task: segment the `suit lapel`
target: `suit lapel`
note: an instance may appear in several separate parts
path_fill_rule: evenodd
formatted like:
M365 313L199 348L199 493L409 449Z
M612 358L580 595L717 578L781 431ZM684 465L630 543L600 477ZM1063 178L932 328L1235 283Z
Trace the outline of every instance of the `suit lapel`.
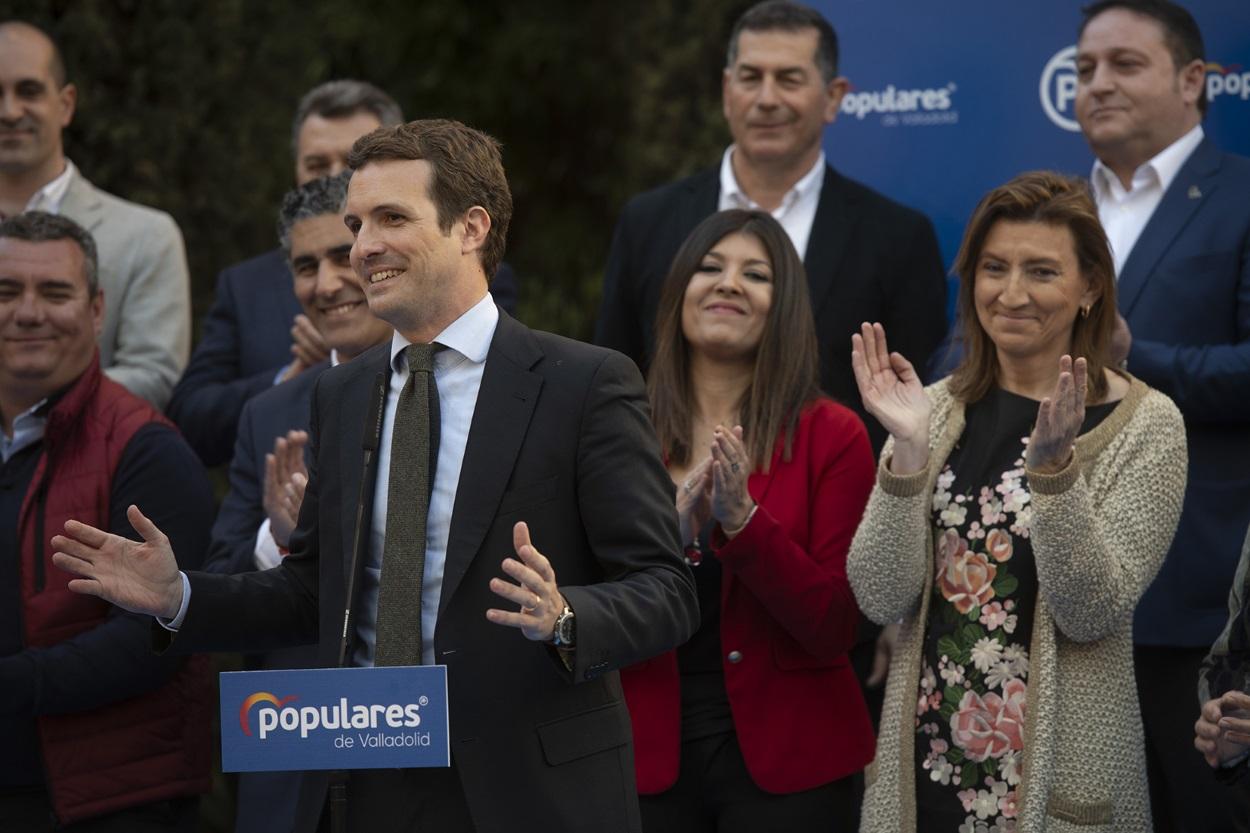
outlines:
M543 355L531 332L502 311L488 354L467 441L450 527L440 604L440 615L456 591L494 519L496 510L512 472L527 431L542 384L542 376L529 370Z
M673 228L679 234L678 247L698 223L718 210L720 186L718 168L713 168L689 179L683 198L678 208L678 222ZM668 271L666 263L664 274Z
M80 171L75 170L70 179L70 183L63 198L60 209L61 214L73 220L89 232L93 231L103 222L102 202L96 190L82 175Z
M1118 282L1119 308L1123 316L1128 316L1159 261L1204 202L1210 199L1217 187L1221 154L1218 148L1205 138L1182 167L1144 228L1123 266Z
M827 164L817 209L813 222L804 259L813 311L817 312L834 283L835 272L849 241L850 227L846 193L840 176Z

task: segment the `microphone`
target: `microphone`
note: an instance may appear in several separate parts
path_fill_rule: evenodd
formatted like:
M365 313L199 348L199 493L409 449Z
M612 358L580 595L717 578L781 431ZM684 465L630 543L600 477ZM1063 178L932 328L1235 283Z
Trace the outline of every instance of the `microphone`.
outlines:
M376 467L375 455L380 445L384 414L384 404L387 391L387 378L385 373L379 372L375 377L372 397L366 419L362 442L363 459L360 486L356 507L352 554L345 598L345 607L338 659L338 668L347 665L355 608L354 603L363 563L362 555L367 546L367 526L364 521L367 507L371 502L371 493Z

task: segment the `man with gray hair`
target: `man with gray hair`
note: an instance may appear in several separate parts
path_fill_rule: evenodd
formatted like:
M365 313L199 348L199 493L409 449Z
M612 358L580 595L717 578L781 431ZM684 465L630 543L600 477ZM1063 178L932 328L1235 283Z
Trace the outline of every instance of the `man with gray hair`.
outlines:
M391 338L392 327L374 316L366 305L364 288L348 259L354 238L341 219L350 175L345 172L308 182L286 194L279 216L278 235L289 264L295 297L329 349L329 358L286 382L264 391L244 404L229 474L230 487L214 524L205 570L212 572L241 573L275 566L281 561L297 519L308 474L305 459L313 387L324 369L352 361L358 354ZM239 778L235 833L259 833L292 828L300 779L300 773L242 773ZM304 646L272 652L252 659L248 667L268 669L316 667L315 646Z
M0 21L0 218L34 210L67 216L91 232L99 249L99 278L106 297L98 343L101 364L107 376L158 407L163 407L187 361L190 345L190 295L188 270L181 232L168 214L118 198L93 186L64 154L62 131L71 123L77 102L77 88L67 80L64 61L55 43L45 32L25 22Z
M69 576L52 566L49 538L68 518L87 512L119 536L135 536L124 512L133 503L155 506L182 547L178 558L189 566L201 563L213 510L212 490L193 452L158 411L101 373L97 340L107 305L94 238L73 220L44 212L26 212L0 222L0 736L6 743L0 762L0 817L6 830L45 831L90 819L92 831L195 830L198 794L209 789L212 690L203 658L179 659L152 654L147 622L110 605L69 592Z

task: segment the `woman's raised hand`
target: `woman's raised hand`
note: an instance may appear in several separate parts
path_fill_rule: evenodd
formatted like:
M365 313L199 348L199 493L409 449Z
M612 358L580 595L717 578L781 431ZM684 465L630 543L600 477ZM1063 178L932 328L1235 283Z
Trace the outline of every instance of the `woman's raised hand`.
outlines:
M1054 393L1040 402L1035 427L1029 439L1026 455L1026 464L1029 469L1041 473L1053 473L1063 469L1071 460L1075 442L1085 417L1085 403L1087 392L1087 366L1085 358L1079 358L1074 362L1068 354L1060 358L1060 372Z
M702 528L711 517L711 490L712 486L711 471L712 458L709 456L691 470L681 483L677 483L676 506L683 545L688 546L694 542Z
M864 322L859 333L852 335L852 367L864 406L896 440L892 470L898 474L908 474L923 468L927 461L931 403L916 370L902 355L888 350L884 329L880 323L872 324Z

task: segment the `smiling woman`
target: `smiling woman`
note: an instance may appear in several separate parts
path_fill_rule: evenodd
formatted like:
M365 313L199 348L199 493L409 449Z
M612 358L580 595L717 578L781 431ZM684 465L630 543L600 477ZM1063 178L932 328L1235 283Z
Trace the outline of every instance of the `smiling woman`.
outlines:
M872 756L872 734L866 708L845 654L853 643L858 614L845 575L846 550L870 487L872 464L866 430L854 413L819 394L816 339L804 268L785 230L765 212L734 210L712 215L695 228L673 260L658 307L657 346L648 381L652 414L677 492L676 504L689 564L693 565L702 616L699 630L686 646L622 674L634 728L644 831L702 829L711 816L731 816L735 824L776 830L851 829L855 812L852 778Z
M889 350L883 327L865 323L853 340L852 362L865 407L890 431L875 489L851 550L847 569L857 598L869 617L881 623L904 621L887 689L876 760L906 762L903 767L880 767L865 796L863 832L909 829L932 833L987 827L1033 830L1052 829L1056 819L1076 820L1118 833L1151 829L1136 688L1116 683L1133 679L1130 614L1162 562L1178 520L1185 480L1186 452L1182 419L1170 399L1109 366L1109 346L1116 313L1112 257L1086 184L1055 174L1030 172L986 194L969 223L956 264L964 358L951 377L925 389L907 359Z

